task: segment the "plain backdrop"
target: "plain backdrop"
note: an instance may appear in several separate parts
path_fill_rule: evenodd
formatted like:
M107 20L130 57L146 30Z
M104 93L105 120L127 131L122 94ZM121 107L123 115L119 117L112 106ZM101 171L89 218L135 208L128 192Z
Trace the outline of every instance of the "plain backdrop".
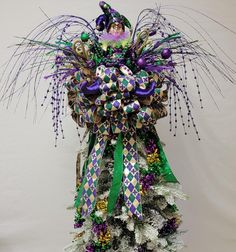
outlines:
M69 232L73 230L73 211L66 210L67 206L73 204L73 193L75 181L75 162L77 152L80 148L80 142L74 124L69 115L64 119L65 140L60 140L57 148L54 148L54 135L52 130L51 115L50 109L44 113L39 114L37 121L33 123L33 112L30 111L26 117L24 111L24 101L22 101L16 111L14 106L7 110L1 104L0 111L0 252L59 252L72 238ZM199 143L193 133L185 137L180 128L176 138L168 132L168 119L161 119L157 126L159 135L166 145L165 150L173 170L183 187L184 192L190 196L190 200L183 202L178 200L178 205L183 216L184 221L181 228L189 230L183 237L187 247L182 251L187 252L236 252L236 188L235 184L236 174L236 86L220 82L224 98L213 90L213 94L220 109L217 108L203 89L205 110L201 110L196 105L194 112L201 139ZM0 0L0 60L1 66L10 57L12 50L11 46L19 41L14 36L24 36L39 23L45 20L42 9L51 17L62 14L73 14L82 16L89 20L97 17L101 12L98 6L98 1L92 0L19 0ZM155 7L155 3L164 5L166 4L190 7L201 11L223 23L232 29L236 30L236 22L235 18L236 0L177 0L173 1L135 0L119 1L111 0L112 6L130 19L133 24L140 10L149 7ZM236 60L235 50L236 37L198 15L198 20L224 49ZM186 28L182 21L181 28ZM42 81L41 85L48 85ZM168 13L168 9L162 12Z

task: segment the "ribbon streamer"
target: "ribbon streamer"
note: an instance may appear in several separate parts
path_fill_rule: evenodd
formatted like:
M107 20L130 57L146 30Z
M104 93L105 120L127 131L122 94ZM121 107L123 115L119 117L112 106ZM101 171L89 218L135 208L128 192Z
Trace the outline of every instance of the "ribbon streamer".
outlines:
M128 213L130 216L135 215L141 220L142 220L142 212L141 201L140 186L139 182L140 178L139 175L138 158L136 138L136 129L132 126L131 125L129 131L125 132L124 134L124 138L123 142L124 146L123 154L124 162L123 185L124 191L124 197L125 203L128 209Z
M120 133L118 137L117 142L116 148L114 154L114 167L112 184L109 195L108 204L107 208L108 214L112 214L114 208L119 194L122 182L123 168L123 155L122 157L123 149L123 144L122 133Z
M166 182L177 183L179 183L177 179L174 175L172 171L170 166L163 149L160 141L158 137L157 146L159 150L159 153L161 161L161 165L160 170L161 175L162 175Z
M81 201L81 194L82 196L82 211L81 213L83 217L85 217L91 213L95 206L96 202L98 177L99 177L101 171L100 167L102 159L103 154L106 146L107 140L107 136L105 135L100 135L97 137L97 141L95 145L92 150L88 160L88 164L85 176L84 177L83 182L78 193L77 199L76 199L75 203L75 207L79 208Z

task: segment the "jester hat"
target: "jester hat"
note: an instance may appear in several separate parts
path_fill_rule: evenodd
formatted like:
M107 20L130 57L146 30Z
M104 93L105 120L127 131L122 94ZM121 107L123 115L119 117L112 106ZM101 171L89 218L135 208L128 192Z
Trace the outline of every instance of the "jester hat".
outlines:
M105 14L101 14L96 20L96 28L98 31L102 31L106 28L107 32L112 24L116 22L122 24L124 30L125 28L126 27L130 29L131 29L131 25L128 19L110 6L110 5L103 1L100 1L99 5L104 13Z

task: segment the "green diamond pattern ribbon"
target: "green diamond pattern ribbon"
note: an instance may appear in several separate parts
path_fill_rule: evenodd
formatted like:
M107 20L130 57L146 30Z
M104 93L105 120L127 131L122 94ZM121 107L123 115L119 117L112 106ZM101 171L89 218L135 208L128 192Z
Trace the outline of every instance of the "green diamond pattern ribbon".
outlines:
M98 178L101 172L100 166L101 164L103 154L106 146L107 140L107 136L105 135L100 135L97 137L97 141L90 154L88 161L87 169L82 183L75 203L75 207L79 207L79 206L81 202L81 195L82 197L82 209L81 213L83 217L85 217L90 214L94 208L96 203Z
M123 142L124 146L123 153L124 168L123 175L123 183L124 197L125 203L128 209L128 214L131 216L136 215L141 221L142 219L142 210L141 201L140 186L139 182L140 178L138 163L138 158L136 138L136 129L132 126L131 125L129 131L125 132L124 135Z

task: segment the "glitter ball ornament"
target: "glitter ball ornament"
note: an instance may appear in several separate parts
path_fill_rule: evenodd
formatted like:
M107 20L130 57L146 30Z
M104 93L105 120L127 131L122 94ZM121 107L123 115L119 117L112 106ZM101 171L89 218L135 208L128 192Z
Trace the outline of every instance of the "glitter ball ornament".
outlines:
M163 59L167 59L171 57L172 53L171 49L167 48L164 48L161 53L161 55Z

